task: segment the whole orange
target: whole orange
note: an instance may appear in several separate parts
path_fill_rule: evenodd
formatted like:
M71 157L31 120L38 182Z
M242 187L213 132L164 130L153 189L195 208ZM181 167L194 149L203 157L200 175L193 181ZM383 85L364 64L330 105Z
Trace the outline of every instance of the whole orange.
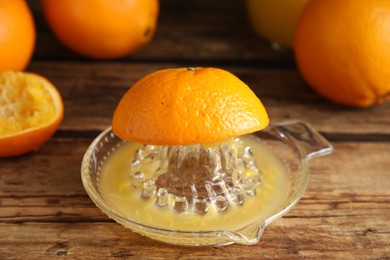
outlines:
M20 155L37 149L50 138L57 129L63 117L63 102L60 95L55 86L50 83L47 79L39 75L30 73L5 71L7 72L0 72L0 157L6 157Z
M215 68L175 68L171 69L160 70L146 76L135 83L122 98L115 111L112 122L113 132L123 139L145 144L162 145L182 145L206 143L220 141L225 139L258 131L266 127L269 122L267 113L261 102L248 86L234 75L224 70Z
M249 19L254 30L257 34L266 39L272 43L276 43L284 47L292 48L293 42L293 38L296 22L301 12L308 0L246 0L246 2Z
M31 58L35 44L35 27L32 15L25 1L23 0L2 0L0 3L0 71L8 70L21 71L27 66Z
M366 107L380 103L390 97L390 0L316 0L309 2L299 18L296 29L294 46L296 58L300 71L309 84L322 95L335 102L351 106Z
M42 0L43 12L49 25L55 34L63 44L82 55L94 58L115 58L122 57L135 51L150 41L154 34L156 27L159 8L158 0L53 0Z

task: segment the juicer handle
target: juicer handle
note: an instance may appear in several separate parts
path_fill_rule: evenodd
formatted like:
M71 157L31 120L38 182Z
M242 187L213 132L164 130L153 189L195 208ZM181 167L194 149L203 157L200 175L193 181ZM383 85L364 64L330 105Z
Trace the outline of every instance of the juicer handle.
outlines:
M319 156L323 156L329 154L333 152L333 147L321 134L316 131L313 127L306 123L297 121L293 121L289 122L283 123L274 127L274 131L277 131L279 135L287 139L297 150L300 154L304 160L309 160L315 157Z

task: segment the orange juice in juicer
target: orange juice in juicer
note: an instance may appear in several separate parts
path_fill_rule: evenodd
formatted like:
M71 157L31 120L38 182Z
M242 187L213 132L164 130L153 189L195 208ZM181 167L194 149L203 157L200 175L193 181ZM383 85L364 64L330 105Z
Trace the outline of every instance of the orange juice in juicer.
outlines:
M106 130L95 139L84 156L82 167L83 184L91 198L102 211L121 224L145 236L168 243L193 246L239 244L254 244L258 242L266 226L286 213L301 197L307 185L309 173L308 162L313 157L328 154L333 150L332 146L308 124L301 122L290 122L268 127L268 116L261 102L251 90L238 78L226 71L212 68L180 68L157 71L136 82L122 98L113 116L113 127Z

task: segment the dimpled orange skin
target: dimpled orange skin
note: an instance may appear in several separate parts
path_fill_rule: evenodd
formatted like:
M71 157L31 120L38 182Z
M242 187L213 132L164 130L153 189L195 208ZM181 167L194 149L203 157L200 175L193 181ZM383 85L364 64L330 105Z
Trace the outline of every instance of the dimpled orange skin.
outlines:
M0 86L3 82L3 78L7 77L6 73L15 73L20 77L31 78L31 80L36 80L41 82L47 89L50 93L54 104L56 107L56 115L44 124L31 129L27 129L21 132L12 135L0 136L0 157L11 157L21 155L38 149L46 142L47 142L58 128L63 118L64 108L62 99L56 87L50 83L47 79L39 75L33 73L11 72L0 73Z
M297 61L300 71L309 84L322 95L335 102L349 106L366 107L381 103L390 97L390 1L386 0L316 0L309 2L301 15L296 28L294 48Z
M0 3L0 71L10 70L21 71L25 69L29 63L34 50L36 34L33 18L28 6L24 0L2 0Z
M159 0L56 0L42 0L42 6L44 14L49 25L55 34L63 44L82 55L93 58L106 59L122 57L137 50L151 40L155 32L159 8Z
M220 69L212 68L197 68L192 70L185 68L170 69L160 70L146 76L134 84L122 98L114 113L112 124L114 133L125 140L146 144L163 145L183 145L214 142L237 136L254 132L265 128L269 123L267 112L261 102L248 86L231 73Z

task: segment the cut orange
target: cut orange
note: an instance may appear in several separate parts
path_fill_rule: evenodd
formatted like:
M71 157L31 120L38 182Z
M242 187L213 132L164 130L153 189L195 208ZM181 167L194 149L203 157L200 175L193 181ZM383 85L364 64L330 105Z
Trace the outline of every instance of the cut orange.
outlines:
M254 132L265 128L269 123L268 115L262 103L248 86L231 73L220 69L212 68L176 68L157 71L144 77L134 84L122 98L114 113L112 124L114 133L125 140L146 144L163 145L183 145L214 142L237 136Z
M0 157L4 157L20 155L37 149L52 136L58 127L63 117L63 103L60 95L56 88L46 79L36 74L19 72L2 72L0 75Z

